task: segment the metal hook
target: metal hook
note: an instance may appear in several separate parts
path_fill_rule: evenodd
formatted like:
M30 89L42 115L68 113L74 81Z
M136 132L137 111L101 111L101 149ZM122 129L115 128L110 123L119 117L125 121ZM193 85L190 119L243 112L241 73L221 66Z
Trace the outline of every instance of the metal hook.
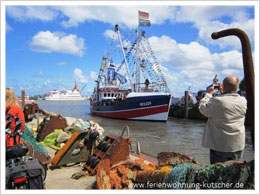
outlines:
M126 129L127 131L127 138L130 138L130 134L129 127L127 126L125 126L121 134L121 136L122 138Z

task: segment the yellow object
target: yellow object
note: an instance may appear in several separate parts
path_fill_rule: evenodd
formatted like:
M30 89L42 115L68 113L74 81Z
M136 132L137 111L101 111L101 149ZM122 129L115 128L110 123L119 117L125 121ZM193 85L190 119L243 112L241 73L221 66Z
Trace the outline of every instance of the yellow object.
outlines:
M160 170L162 172L166 175L171 171L171 168L167 166L163 166Z
M33 128L31 129L33 132L37 132L37 128Z
M62 149L65 145L65 143L61 143L60 146Z
M155 171L156 168L149 165L144 165L147 169L151 171Z

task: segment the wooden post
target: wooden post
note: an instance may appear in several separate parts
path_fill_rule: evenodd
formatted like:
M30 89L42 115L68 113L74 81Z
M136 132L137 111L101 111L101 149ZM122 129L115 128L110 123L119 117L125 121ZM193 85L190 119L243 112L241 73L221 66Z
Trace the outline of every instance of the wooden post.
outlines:
M22 106L21 104L22 109L24 109L25 103L25 92L26 91L22 90Z
M184 109L184 118L186 118L187 120L188 116L188 91L185 91L185 96Z

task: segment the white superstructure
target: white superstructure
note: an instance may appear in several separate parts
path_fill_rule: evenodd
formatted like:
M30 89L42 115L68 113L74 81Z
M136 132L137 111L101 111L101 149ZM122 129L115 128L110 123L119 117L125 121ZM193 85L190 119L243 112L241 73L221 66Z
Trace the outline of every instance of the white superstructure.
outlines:
M74 86L73 90L64 91L60 91L56 89L50 92L45 96L45 100L57 100L55 101L68 100L74 101L83 100L87 100L88 98L81 95L80 91L77 89L77 85L75 82L75 88Z

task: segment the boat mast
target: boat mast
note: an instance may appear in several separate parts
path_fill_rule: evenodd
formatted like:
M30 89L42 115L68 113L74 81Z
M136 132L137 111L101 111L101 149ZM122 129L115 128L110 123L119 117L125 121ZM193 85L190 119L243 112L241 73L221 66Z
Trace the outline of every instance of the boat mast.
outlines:
M122 51L123 54L126 67L127 74L128 74L129 80L131 87L133 93L134 91L134 90L130 74L129 67L127 61L126 56L124 51L122 42L118 26L116 23L115 28L115 32L117 32L118 37Z
M136 70L135 79L136 77L136 86L135 84L136 89L134 89L138 92L139 92L140 84L140 74L139 65L138 60L139 62L138 58L139 54L139 49L140 41L139 43L140 38L139 40L138 30L136 30L137 43L136 46L136 56L135 60Z
M104 70L105 75L104 73L105 86L104 84L105 88L107 85L107 69L108 65L107 61L109 60L106 60L105 64L106 62Z

